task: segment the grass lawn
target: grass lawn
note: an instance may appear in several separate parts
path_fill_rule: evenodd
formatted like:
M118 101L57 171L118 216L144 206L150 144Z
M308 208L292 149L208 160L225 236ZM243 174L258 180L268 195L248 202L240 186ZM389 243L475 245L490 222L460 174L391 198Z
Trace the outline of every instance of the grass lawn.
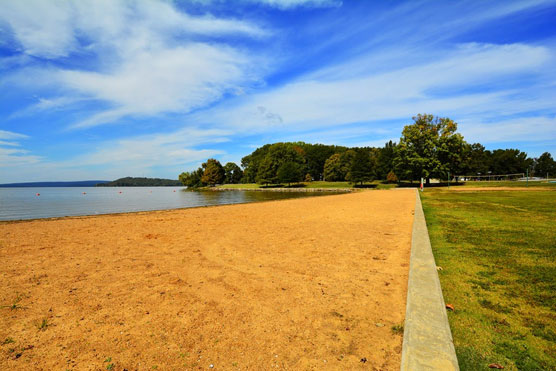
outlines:
M528 183L524 181L468 181L460 186L467 187L552 187L556 189L556 183L550 183L546 181L529 181Z
M451 192L430 189L422 194L423 206L437 265L443 268L439 274L445 301L455 306L455 311L448 313L458 359L462 370L488 370L489 363L498 363L508 370L556 370L556 191L534 191Z

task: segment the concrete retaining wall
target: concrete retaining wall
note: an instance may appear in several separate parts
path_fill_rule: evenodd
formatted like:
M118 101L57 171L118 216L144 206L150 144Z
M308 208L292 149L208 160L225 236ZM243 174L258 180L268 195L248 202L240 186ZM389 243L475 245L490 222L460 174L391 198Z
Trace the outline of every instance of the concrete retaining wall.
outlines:
M458 364L447 316L445 305L433 255L425 219L418 190L417 192L413 229L405 324L404 329L401 371L440 370L444 371L459 370Z

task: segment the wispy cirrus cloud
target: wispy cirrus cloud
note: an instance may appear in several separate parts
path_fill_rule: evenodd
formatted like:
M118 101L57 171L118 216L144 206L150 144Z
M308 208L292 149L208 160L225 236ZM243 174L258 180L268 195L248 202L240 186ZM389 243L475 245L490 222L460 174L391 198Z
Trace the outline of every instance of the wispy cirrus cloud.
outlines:
M157 172L162 167L173 174L170 178L176 178L184 169L196 167L208 158L224 154L221 149L209 148L212 146L229 140L230 131L211 129L207 130L192 128L185 128L176 131L151 135L138 135L122 139L106 140L98 144L94 150L88 151L61 161L51 161L42 157L30 155L29 151L19 148L0 148L0 166L10 171L0 172L0 183L7 182L16 179L29 181L36 180L41 180L40 175L46 171L57 175L59 179L115 179L127 175L158 176ZM17 134L11 133L12 137Z
M20 148L20 141L22 140L29 139L29 136L19 133L4 130L0 130L0 168L5 167L5 168L10 167L22 166L37 163L41 160L41 157L30 154L30 151Z
M124 54L135 48L144 48L147 41L157 43L163 40L170 40L178 34L205 35L243 34L253 37L263 37L267 31L245 21L217 18L210 15L192 16L178 10L170 2L149 0L116 1L106 0L76 0L47 2L39 0L13 1L3 0L0 15L0 22L9 26L14 41L18 43L25 54L51 59L59 57L65 57L72 53L82 53L112 47L121 49Z
M83 101L98 102L109 108L92 110L88 116L72 124L72 128L85 128L113 122L128 116L149 116L171 112L186 113L193 109L205 106L234 91L239 87L258 81L258 70L265 68L263 58L248 58L244 51L227 45L222 38L233 37L261 38L268 36L268 31L247 21L214 17L210 14L193 16L179 10L170 2L146 0L142 1L100 1L36 2L36 8L25 2L7 2L0 13L0 22L7 24L14 41L20 45L22 53L52 61L48 66L36 65L6 75L3 80L19 86L42 85L50 87L54 95L41 96L36 104L28 107L27 111L58 109ZM70 57L85 58L94 62L76 67L60 65L61 58Z
M28 138L28 136L24 134L8 131L4 130L0 130L0 139L23 139Z
M543 83L544 71L555 63L555 56L548 48L521 44L501 45L471 43L459 46L428 62L376 74L372 74L372 65L364 66L365 56L357 62L350 61L348 65L360 64L359 73L355 76L349 73L350 69L341 64L312 74L276 89L242 98L237 102L198 115L197 119L202 122L222 123L225 127L264 131L276 124L259 115L259 107L263 107L282 119L278 124L285 130L292 128L313 129L362 122L408 118L419 112L429 112L465 115L504 108L504 112L511 112L511 106L522 111L524 102L522 97L514 97L516 86L511 85L489 91L474 88L481 84L495 83L506 76L524 75ZM531 99L532 109L551 108L550 92L544 92L545 99ZM519 105L515 105L514 99L519 101Z
M251 4L257 4L261 5L280 9L285 10L289 10L299 8L321 8L338 7L342 5L342 0L237 0L238 3ZM195 0L195 2L207 5L217 3L225 3L227 0Z
M137 53L133 58L122 63L116 70L105 73L63 70L58 72L58 80L66 88L88 98L110 103L114 108L101 112L73 125L75 128L92 126L112 122L125 115L154 115L167 112L180 112L185 113L219 99L222 95L240 85L249 78L243 68L250 63L247 58L240 53L231 49L195 43L182 47Z

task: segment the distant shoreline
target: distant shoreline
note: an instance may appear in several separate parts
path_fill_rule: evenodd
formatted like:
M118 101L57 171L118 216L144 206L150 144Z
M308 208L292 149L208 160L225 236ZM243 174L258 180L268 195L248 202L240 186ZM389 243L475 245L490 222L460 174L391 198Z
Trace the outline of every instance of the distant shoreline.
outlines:
M82 181L57 181L35 182L26 182L12 183L0 184L0 188L21 188L44 187L94 187L98 184L107 183L110 181L104 180L86 180Z

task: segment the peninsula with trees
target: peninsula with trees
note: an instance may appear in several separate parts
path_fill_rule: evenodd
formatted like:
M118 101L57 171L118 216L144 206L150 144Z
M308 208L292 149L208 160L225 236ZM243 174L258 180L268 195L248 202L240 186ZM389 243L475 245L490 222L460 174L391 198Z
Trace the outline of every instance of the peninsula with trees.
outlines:
M180 186L182 185L180 181L169 179L152 178L138 177L125 177L109 182L96 184L97 187L130 187L165 186Z

